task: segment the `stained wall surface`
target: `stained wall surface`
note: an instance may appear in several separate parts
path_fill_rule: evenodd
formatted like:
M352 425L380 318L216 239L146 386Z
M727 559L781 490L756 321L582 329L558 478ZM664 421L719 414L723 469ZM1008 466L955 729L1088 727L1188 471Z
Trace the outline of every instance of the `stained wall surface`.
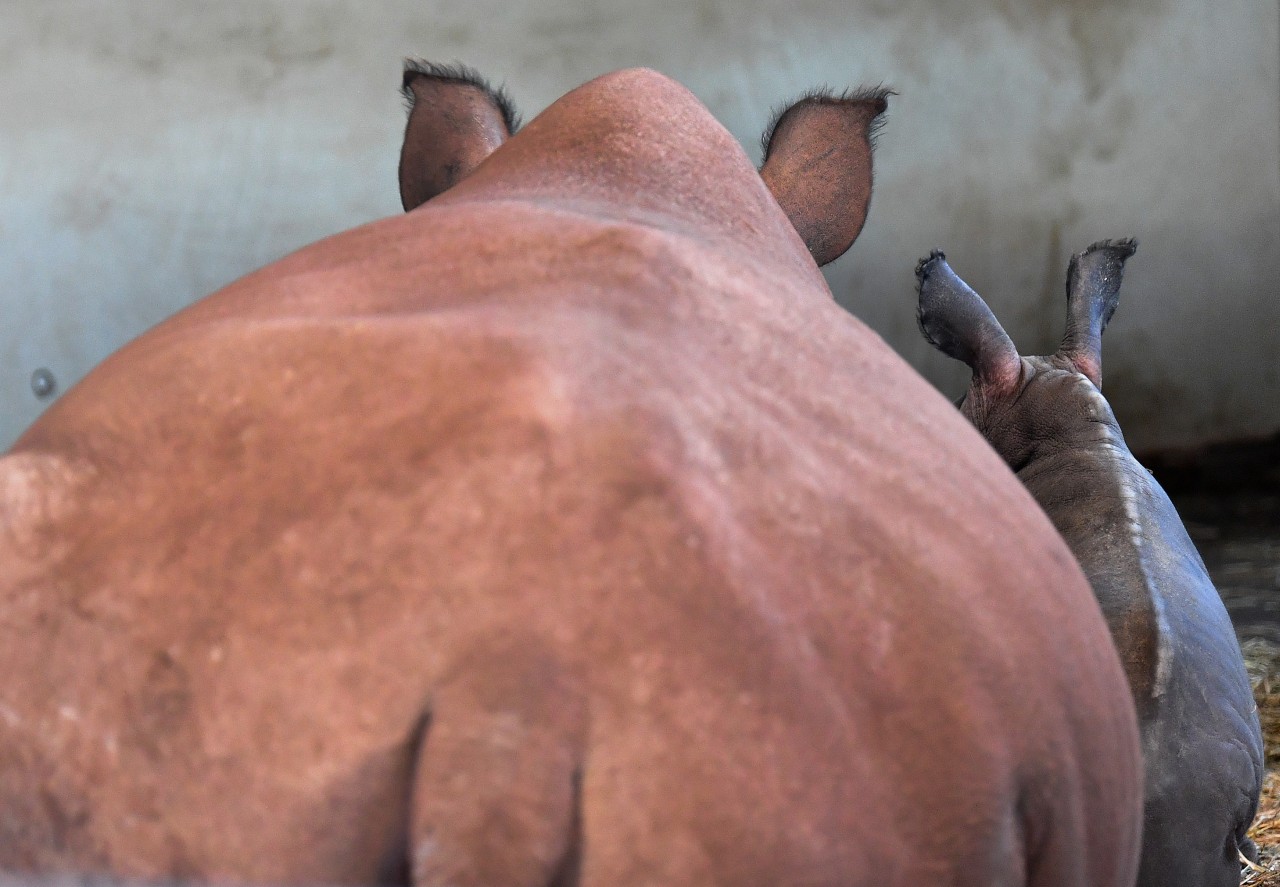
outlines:
M1105 349L1106 390L1136 447L1175 447L1280 430L1280 7L1275 0L971 0L962 4L923 0L543 0L528 2L226 0L217 4L139 0L8 0L0 6L0 447L7 446L49 401L33 393L32 372L46 368L63 392L107 354L174 311L243 274L320 237L399 211L395 168L404 115L396 88L403 55L465 61L507 85L528 117L586 79L621 66L650 65L688 85L758 159L758 137L773 106L813 85L888 84L898 92L878 144L876 197L861 241L827 273L836 297L951 395L963 388L962 369L932 351L915 330L912 266L931 247L944 247L956 269L990 302L1024 352L1052 350L1062 329L1064 269L1071 253L1100 238L1133 235L1141 239Z

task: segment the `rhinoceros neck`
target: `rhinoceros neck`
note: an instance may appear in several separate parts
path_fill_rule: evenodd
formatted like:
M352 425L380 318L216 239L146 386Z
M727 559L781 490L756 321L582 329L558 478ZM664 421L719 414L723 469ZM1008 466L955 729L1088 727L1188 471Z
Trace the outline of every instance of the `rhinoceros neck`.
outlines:
M1140 706L1166 691L1174 662L1165 596L1171 572L1186 554L1170 550L1180 545L1168 530L1175 525L1194 559L1199 560L1172 506L1152 477L1131 454L1117 428L1112 423L1091 424L1088 439L1052 448L1021 468L1018 475L1062 535L1090 581L1121 655L1136 700Z

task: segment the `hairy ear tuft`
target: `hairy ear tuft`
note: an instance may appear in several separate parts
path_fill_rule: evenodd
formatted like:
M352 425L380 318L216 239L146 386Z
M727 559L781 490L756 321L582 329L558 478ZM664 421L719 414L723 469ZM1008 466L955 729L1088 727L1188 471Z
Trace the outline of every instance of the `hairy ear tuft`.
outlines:
M519 118L506 90L494 88L474 70L461 65L446 65L411 59L406 61L401 87L409 112L399 166L399 181L402 204L407 212L444 192L470 174L519 127Z
M764 159L760 175L819 265L827 264L844 253L856 239L865 221L871 198L873 138L881 126L891 91L882 86L837 94L827 89L812 90L774 115L762 138Z
M784 117L805 104L830 104L851 103L868 104L875 114L868 127L867 136L873 150L878 136L887 121L884 115L888 107L888 98L898 94L881 84L874 87L863 87L844 91L838 94L828 86L812 88L792 101L775 108L761 138L762 163L769 159L774 138Z
M401 92L406 104L406 112L411 113L415 104L415 94L411 84L420 76L437 81L472 86L486 94L500 112L509 135L514 135L522 124L521 117L505 85L494 86L475 69L462 63L444 64L416 58L405 58L402 78Z

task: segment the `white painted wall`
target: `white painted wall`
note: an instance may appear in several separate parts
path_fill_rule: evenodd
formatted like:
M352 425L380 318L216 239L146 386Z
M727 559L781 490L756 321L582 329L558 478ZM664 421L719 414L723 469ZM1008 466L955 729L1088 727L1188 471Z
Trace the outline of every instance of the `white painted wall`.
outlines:
M814 84L888 83L899 91L877 153L877 193L861 242L828 273L837 297L952 395L962 387L963 372L925 345L914 326L912 268L929 247L944 246L955 268L990 301L1020 346L1030 353L1054 347L1062 326L1064 268L1070 253L1096 239L1133 234L1141 239L1105 349L1107 392L1137 446L1176 446L1280 430L1280 7L1275 0L974 0L965 3L928 0L539 0L532 2L226 0L215 4L142 0L0 0L0 448L8 444L43 408L29 385L33 369L50 368L63 390L115 348L183 305L314 239L399 210L395 172L403 115L396 88L403 55L466 61L509 86L527 117L597 73L630 65L651 65L687 84L752 151L772 106Z

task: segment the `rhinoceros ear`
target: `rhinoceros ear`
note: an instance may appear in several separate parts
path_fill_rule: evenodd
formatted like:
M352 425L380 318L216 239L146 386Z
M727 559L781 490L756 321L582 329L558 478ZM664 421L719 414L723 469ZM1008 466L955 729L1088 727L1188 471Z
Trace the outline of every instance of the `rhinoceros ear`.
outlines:
M1016 387L1021 371L1021 362L1016 348L983 299L953 272L940 249L919 262L916 269L919 299L917 316L921 330L928 341L944 353L967 364L973 371L975 381L996 393L1012 391Z
M1117 306L1125 261L1136 252L1137 242L1134 238L1095 242L1082 252L1074 255L1069 264L1067 284L1068 315L1066 331L1058 355L1066 358L1097 387L1101 390L1101 337Z
M760 174L810 251L819 266L838 258L854 243L863 226L871 198L873 135L882 123L890 90L881 88L837 95L824 91L810 93L780 111L763 135L764 161Z
M447 66L416 60L407 60L401 89L410 108L399 166L399 182L402 204L407 212L446 190L468 175L518 128L518 118L510 99L503 90L493 88L474 71L462 66Z

